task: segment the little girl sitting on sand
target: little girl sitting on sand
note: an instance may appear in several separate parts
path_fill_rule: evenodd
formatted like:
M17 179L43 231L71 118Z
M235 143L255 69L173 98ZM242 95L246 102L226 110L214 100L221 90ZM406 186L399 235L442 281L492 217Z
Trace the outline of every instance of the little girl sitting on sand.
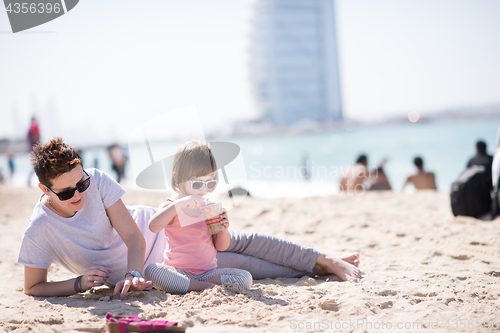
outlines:
M167 240L167 244L164 254L164 262L150 265L146 269L145 274L155 288L171 293L182 294L191 291L198 291L226 283L236 283L244 289L249 289L252 284L252 276L248 271L232 268L217 268L216 252L227 250L230 243L230 238L227 230L229 223L226 211L222 211L220 223L224 226L224 230L213 235L209 232L200 208L209 202L203 197L217 188L218 176L216 163L209 147L200 141L190 141L180 147L174 158L172 176L172 187L177 194L160 205L158 210L151 218L149 222L149 229L153 232L164 230Z

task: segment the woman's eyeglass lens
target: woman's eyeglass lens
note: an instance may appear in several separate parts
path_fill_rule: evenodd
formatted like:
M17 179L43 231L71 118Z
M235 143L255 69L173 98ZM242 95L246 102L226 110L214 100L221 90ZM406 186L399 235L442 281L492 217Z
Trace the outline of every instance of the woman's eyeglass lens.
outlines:
M90 177L84 170L85 176L86 174L88 178L76 184L76 187L71 189L65 190L59 193L54 192L50 187L46 186L48 189L58 196L59 200L64 201L71 199L74 195L74 194L77 189L79 193L81 193L85 192L88 188L90 184Z

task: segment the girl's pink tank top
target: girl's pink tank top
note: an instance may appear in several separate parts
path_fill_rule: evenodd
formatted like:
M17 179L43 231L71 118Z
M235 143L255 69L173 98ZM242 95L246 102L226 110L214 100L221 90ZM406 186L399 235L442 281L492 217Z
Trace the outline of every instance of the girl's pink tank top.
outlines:
M165 227L164 231L167 239L167 245L164 254L164 264L187 271L196 275L200 274L217 267L216 255L217 251L214 245L212 235L210 234L202 216L193 217L186 215L182 209L180 209L174 219L173 223ZM196 222L183 227L180 226L180 219L186 219L185 222ZM172 201L170 198L166 201Z

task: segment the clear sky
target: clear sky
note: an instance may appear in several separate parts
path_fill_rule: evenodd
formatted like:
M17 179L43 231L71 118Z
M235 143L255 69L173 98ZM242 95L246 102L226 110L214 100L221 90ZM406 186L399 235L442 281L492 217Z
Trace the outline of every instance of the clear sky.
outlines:
M36 114L41 121L42 141L59 134L74 144L98 144L118 140L125 143L128 133L141 123L157 115L188 105L196 105L207 128L226 128L233 120L257 118L258 114L252 99L248 61L249 35L251 31L252 2L248 0L165 0L117 1L82 0L72 11L55 20L22 33L12 34L5 9L0 8L0 137L24 137L32 114ZM500 0L336 0L336 10L344 116L349 118L374 119L416 111L423 112L450 108L500 104Z

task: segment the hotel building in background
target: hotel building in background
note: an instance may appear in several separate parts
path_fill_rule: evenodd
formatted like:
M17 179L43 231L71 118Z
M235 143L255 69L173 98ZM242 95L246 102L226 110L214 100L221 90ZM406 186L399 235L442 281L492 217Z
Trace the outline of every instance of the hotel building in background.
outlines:
M335 18L335 10L333 0L255 0L252 27L250 54L250 74L255 98L265 120L278 127L286 127L303 124L327 124L343 121L340 86Z

